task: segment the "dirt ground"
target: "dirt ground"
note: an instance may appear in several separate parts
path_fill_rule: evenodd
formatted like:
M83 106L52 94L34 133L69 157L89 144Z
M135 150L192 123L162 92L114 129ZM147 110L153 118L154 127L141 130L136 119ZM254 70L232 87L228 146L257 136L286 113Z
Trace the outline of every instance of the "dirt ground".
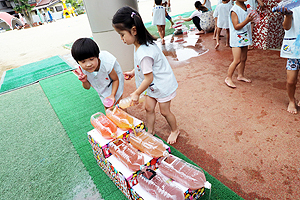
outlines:
M200 37L192 34L183 37L184 41L179 43L169 43L170 38L166 39L166 45L163 49L173 69L179 84L176 97L172 102L171 109L176 116L181 133L177 142L173 146L208 172L245 199L253 200L289 199L300 199L299 184L300 178L299 174L300 166L299 154L300 128L299 124L300 115L289 114L286 110L288 102L285 86L286 82L285 59L280 58L279 51L267 50L249 50L245 74L253 83L244 83L233 79L238 88L232 89L226 86L224 82L228 67L232 60L231 48L225 46L225 38L221 38L221 44L218 50L214 50L215 42L212 38L212 32ZM159 110L157 107L156 134L167 141L170 130L166 120L159 114ZM129 113L145 121L145 113L141 111L142 105L128 109ZM135 84L131 81L126 83L125 88L129 94L135 88ZM300 92L298 88L296 95L300 99ZM179 40L183 36L175 37L174 41ZM186 60L190 55L196 56ZM184 51L189 52L184 55Z
M183 36L174 37L174 42L170 43L171 37L166 37L166 45L161 48L167 57L173 69L179 84L176 97L172 102L172 110L176 116L181 133L177 142L173 146L243 198L251 200L258 199L300 199L299 177L300 163L299 157L300 129L300 114L294 115L290 114L286 111L288 100L285 85L286 81L285 60L280 58L278 51L266 50L249 50L245 75L252 79L252 83L240 82L234 79L237 89L228 88L224 83L228 67L232 60L231 48L225 47L225 39L221 38L221 44L218 50L214 49L215 43L210 33L198 37L192 33L184 36L184 42L175 42ZM86 16L82 15L77 18L66 19L68 23L57 22L26 30L13 31L0 34L0 64L1 68L0 75L6 70L20 66L20 63L26 64L56 55L68 54L69 50L62 48L63 45L72 42L79 37L92 37ZM170 131L168 125L157 109L156 128L156 134L166 141ZM130 114L145 121L145 113L140 105L127 109ZM21 37L32 41L32 45L27 45L27 49L21 49L13 41ZM129 95L135 88L134 80L125 82L124 96ZM10 39L13 48L3 48L3 44ZM300 98L300 90L298 89L295 97ZM57 33L50 31L55 28ZM85 32L78 31L85 28ZM65 30L72 30L71 34ZM46 35L49 31L52 36Z

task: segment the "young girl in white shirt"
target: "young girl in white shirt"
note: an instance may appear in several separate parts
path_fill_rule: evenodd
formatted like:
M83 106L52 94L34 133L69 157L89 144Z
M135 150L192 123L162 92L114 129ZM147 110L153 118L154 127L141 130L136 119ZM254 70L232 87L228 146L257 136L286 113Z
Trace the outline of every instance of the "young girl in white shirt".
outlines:
M112 23L114 28L120 35L123 42L128 45L134 45L134 69L128 72L124 72L125 79L129 80L135 76L136 85L137 89L131 94L131 98L133 105L138 103L140 94L146 90L147 94L145 107L146 113L146 125L148 128L148 132L154 134L155 114L155 109L157 102L160 109L160 113L164 116L171 128L171 132L167 140L169 144L175 143L179 134L175 116L170 109L171 101L176 95L176 90L178 86L176 79L171 67L163 53L154 42L154 38L146 29L139 13L130 7L126 6L118 10L113 17Z

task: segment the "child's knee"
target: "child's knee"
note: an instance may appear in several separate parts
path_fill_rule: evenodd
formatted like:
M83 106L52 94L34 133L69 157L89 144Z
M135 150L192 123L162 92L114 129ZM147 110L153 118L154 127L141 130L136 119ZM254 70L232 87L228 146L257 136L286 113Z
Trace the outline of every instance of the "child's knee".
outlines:
M287 86L295 86L297 83L297 79L289 79L291 80L287 80Z
M152 108L150 105L149 107L146 103L145 107L145 111L148 113L154 113L155 112L155 108Z

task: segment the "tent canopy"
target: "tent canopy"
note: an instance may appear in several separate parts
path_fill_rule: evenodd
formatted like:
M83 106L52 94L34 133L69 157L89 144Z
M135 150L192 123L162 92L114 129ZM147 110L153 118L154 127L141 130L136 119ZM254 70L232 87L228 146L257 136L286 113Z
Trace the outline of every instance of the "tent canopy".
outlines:
M0 12L0 27L2 27L4 29L9 29L13 30L14 29L16 24L22 25L22 22L17 18L5 12Z

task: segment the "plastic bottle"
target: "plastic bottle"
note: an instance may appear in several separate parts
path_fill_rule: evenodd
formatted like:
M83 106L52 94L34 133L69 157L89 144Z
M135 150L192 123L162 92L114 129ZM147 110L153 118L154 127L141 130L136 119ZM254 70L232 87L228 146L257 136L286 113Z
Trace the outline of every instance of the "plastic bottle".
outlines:
M293 8L300 6L300 1L298 0L282 0L277 6L272 8L272 12L282 12L285 14L291 14L294 12L290 11ZM286 12L282 10L282 7L284 7L288 9L287 13L285 13Z
M254 14L254 18L253 21L254 23L258 23L261 19L261 18L257 11L252 9L247 9L248 14Z
M118 139L113 142L110 142L109 145L109 151L115 156L127 167L133 171L137 171L140 170L140 166L145 164L144 161L144 157L140 152L127 142L122 139Z
M173 182L169 181L169 179L163 175L156 172L151 169L146 169L146 171L141 172L137 177L138 182L143 188L157 199L164 200L184 200L184 192L181 190L176 186L175 186Z
M106 110L106 116L115 124L121 129L124 130L128 130L133 128L134 127L133 122L133 118L131 116L121 109L117 107L113 108L111 108Z
M131 105L130 106L131 101L131 97L129 95L128 97L121 99L118 105L120 108L124 109L130 107ZM139 103L141 103L145 101L146 97L144 93L142 93L139 98Z
M129 139L130 144L132 144L132 146L141 151L154 158L158 158L162 156L168 156L169 154L164 145L163 141L157 138L143 130L139 129L135 129L133 133L130 134Z
M116 138L117 126L102 113L100 112L97 113L93 115L92 115L90 120L93 127L98 131L99 131L102 136L103 137L107 139L114 139Z
M158 169L164 174L164 175L189 188L190 189L194 190L199 189L205 186L206 179L204 174L202 170L199 168L188 163L177 157L173 155L171 155L160 162Z

